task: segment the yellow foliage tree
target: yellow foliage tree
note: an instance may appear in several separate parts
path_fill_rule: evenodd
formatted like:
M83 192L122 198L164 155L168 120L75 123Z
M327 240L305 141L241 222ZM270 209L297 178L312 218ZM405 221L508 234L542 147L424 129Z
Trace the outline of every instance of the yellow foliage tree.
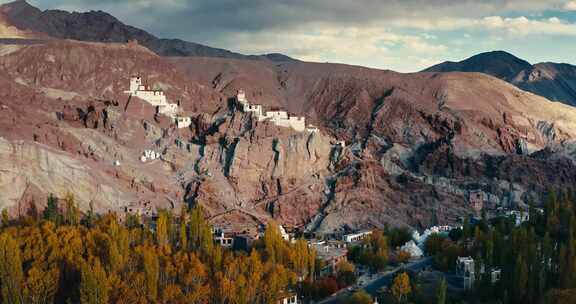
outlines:
M411 292L410 278L406 272L403 272L396 276L393 282L391 290L395 298L401 303L404 301Z

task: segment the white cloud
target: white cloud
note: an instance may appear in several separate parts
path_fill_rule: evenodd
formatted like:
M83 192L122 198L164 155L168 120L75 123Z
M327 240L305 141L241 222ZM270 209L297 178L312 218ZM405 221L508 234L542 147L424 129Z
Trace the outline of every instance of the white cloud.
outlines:
M545 34L554 35L567 35L569 36L576 35L576 23L571 23L555 17L544 19L531 19L525 16L515 17L488 16L479 19L465 18L454 18L450 17L435 19L417 19L413 20L409 19L402 19L391 22L395 28L408 28L432 31L476 30L486 30L500 33L505 32L517 35Z
M566 3L563 8L566 10L571 11L576 11L576 1L570 1Z
M428 66L431 60L424 60L429 56L439 55L446 51L447 47L438 42L430 43L426 38L419 35L401 35L376 26L368 28L349 27L344 29L318 28L316 30L266 31L255 33L238 33L226 38L227 43L231 43L239 52L254 54L278 51L302 60L322 62L335 62L368 66L389 69L396 69L416 71ZM405 56L413 56L420 60L407 60Z

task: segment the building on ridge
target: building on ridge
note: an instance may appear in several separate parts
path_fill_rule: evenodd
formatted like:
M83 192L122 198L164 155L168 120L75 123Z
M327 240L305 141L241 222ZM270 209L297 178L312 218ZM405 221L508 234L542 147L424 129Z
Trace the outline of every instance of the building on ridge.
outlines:
M261 105L251 105L247 99L245 91L241 90L238 90L236 100L242 111L248 113L252 113L256 117L258 121L263 121L268 120L277 126L291 128L298 132L303 132L308 130L309 132L314 133L319 131L316 127L312 126L306 127L305 117L291 116L285 111L279 111L281 110L263 112Z

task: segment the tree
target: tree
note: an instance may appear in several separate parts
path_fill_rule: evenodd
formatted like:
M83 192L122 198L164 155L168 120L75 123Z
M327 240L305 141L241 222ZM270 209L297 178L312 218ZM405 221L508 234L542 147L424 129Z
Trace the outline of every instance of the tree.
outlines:
M163 210L159 212L159 216L156 223L156 236L157 244L160 246L164 246L168 244L168 227L169 223L168 216L168 212L164 210Z
M284 242L280 233L278 224L274 221L270 221L267 225L263 238L264 246L264 250L266 258L273 263L281 262L283 257L283 248Z
M340 261L337 265L337 275L338 281L341 286L349 286L355 283L356 283L356 276L354 270L355 270L354 265L346 261Z
M46 271L37 266L33 266L29 271L28 269L24 293L26 299L26 303L37 304L47 304L54 303L54 297L58 286L59 276L59 270L56 266L51 268Z
M65 197L66 210L64 220L65 218L65 223L69 225L77 225L79 222L79 216L80 212L76 203L74 195L70 192L68 192Z
M410 283L410 279L407 273L403 272L396 276L393 282L391 290L393 295L397 300L398 302L402 303L412 291Z
M206 222L203 215L202 206L198 205L191 210L189 226L189 244L193 250L206 255L211 255L214 244L213 245L212 235L210 227Z
M373 302L371 296L363 290L361 290L356 292L351 296L350 297L347 302L351 304L372 304Z
M425 250L428 255L433 256L442 251L446 238L438 233L434 233L429 236L428 237L425 242Z
M80 302L83 304L104 304L108 303L109 296L108 287L107 275L98 258L95 258L92 266L88 263L84 263L81 268L80 298Z
M10 222L9 221L9 214L7 209L3 209L1 215L1 223L0 227L6 227L8 226Z
M20 256L20 249L17 241L7 233L3 233L0 237L0 283L2 295L2 304L15 304L24 303L22 291L23 287L24 277L22 268L22 264Z
M58 199L52 194L49 194L47 202L47 206L44 211L43 214L43 218L56 224L59 224L60 215L58 203Z
M158 286L160 267L158 257L155 252L153 248L144 248L143 253L143 266L144 270L147 293L149 297L152 301L156 300L158 296Z
M442 280L440 280L436 289L436 303L439 304L444 304L446 303L447 283L444 277Z

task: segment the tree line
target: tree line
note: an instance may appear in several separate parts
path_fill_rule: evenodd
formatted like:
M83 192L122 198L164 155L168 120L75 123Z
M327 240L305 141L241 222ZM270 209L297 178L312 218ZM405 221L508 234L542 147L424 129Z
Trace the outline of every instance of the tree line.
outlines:
M91 209L82 216L73 195L69 194L61 201L50 195L45 209L41 214L35 211L11 221L3 211L0 232L0 304L39 303L80 303L84 304L125 303L275 303L297 287L303 279L313 280L316 272L316 254L303 239L292 243L284 241L275 222L269 223L262 238L254 243L254 249L248 253L225 250L214 244L211 228L205 220L201 207L183 208L179 215L174 215L167 211L160 211L157 219L152 225L141 223L139 217L129 215L121 222L116 214L96 215Z

